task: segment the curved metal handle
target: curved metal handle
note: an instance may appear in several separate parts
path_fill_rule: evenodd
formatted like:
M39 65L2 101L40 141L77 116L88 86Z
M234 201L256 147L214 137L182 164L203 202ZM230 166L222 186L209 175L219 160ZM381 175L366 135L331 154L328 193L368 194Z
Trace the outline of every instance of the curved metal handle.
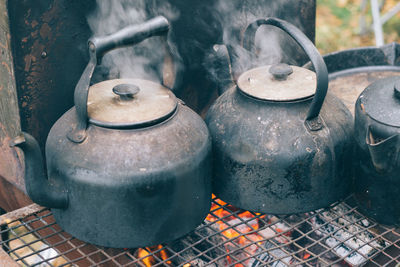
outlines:
M89 48L90 60L75 88L74 99L75 107L78 120L77 124L67 135L68 139L76 143L80 143L84 141L86 137L86 132L88 117L87 108L88 92L92 75L96 66L101 60L106 53L114 49L139 43L144 40L150 37L163 35L169 32L169 22L165 17L159 16L141 24L129 26L113 34L102 37L95 37L88 40Z
M271 25L279 28L286 32L290 36L299 44L309 57L314 67L317 78L317 85L316 92L305 120L309 122L309 127L313 130L317 130L321 128L321 122L318 121L318 117L326 95L328 87L328 72L324 60L314 45L306 36L303 32L293 25L285 21L275 18L267 18L265 19L259 19L248 25L244 33L242 46L248 50L253 50L254 45L255 34L260 25Z
M128 26L122 29L117 32L107 36L99 37L94 37L89 40L89 45L93 44L95 48L98 61L108 52L114 49L139 43L146 39L150 37L155 36L163 35L167 33L169 29L169 23L167 19L161 15L150 20L138 25L134 25Z
M234 80L232 75L232 71L231 66L232 66L228 49L226 45L220 44L214 44L212 51L212 56L214 60L213 68L214 68L217 74L218 80L217 85L218 95L220 96L227 90L235 85Z

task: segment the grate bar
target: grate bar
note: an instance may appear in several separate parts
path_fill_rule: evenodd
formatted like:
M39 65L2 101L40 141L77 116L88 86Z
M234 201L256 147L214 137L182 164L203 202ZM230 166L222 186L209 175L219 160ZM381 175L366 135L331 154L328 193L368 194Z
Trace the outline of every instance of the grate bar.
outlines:
M328 208L302 214L279 216L261 214L238 209L213 197L210 213L204 222L190 234L170 243L149 248L122 250L105 248L85 243L64 232L55 222L50 210L35 204L0 216L1 235L4 239L0 243L8 252L0 249L0 261L4 258L14 263L6 266L37 266L41 265L54 266L53 261L64 260L56 266L179 266L183 267L208 266L258 267L267 265L282 266L314 266L318 265L359 266L369 263L369 266L395 265L400 263L400 229L380 225L368 219L357 211L352 195L343 201L335 203ZM51 249L52 255L43 255ZM38 248L38 244L45 244ZM34 257L36 262L31 262Z

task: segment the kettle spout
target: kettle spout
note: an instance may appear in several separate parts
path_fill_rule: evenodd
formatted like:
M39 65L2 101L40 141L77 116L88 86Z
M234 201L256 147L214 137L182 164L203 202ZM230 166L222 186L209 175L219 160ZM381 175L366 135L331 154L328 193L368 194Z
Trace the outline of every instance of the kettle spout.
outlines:
M388 172L397 166L398 160L400 160L400 136L397 134L391 136L384 139L378 139L374 137L369 128L367 134L367 144L373 165L378 172Z
M226 45L213 45L213 62L212 66L215 72L214 74L215 78L218 88L218 94L221 95L230 88L235 85L234 80L232 74L232 68L228 49Z
M68 200L67 193L50 184L50 183L46 176L41 153L39 145L35 139L30 135L26 133L22 133L21 135L13 139L10 143L10 147L19 147L23 151L25 159L25 186L28 194L32 201L38 204L46 207L62 209L68 207Z

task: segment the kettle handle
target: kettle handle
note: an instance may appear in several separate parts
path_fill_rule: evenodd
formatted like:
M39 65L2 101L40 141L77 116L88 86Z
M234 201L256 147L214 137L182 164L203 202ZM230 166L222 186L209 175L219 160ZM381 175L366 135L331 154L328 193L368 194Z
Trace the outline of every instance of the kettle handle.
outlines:
M316 120L319 114L327 93L328 85L328 73L326 65L322 57L314 45L306 36L303 32L293 25L283 20L275 18L266 18L264 19L259 19L248 25L245 30L242 41L242 46L249 51L254 48L255 33L261 25L271 25L279 28L285 32L295 40L302 48L310 59L314 67L317 78L317 85L316 92L307 115L306 120L311 129L315 128L317 131L321 125Z
M148 38L154 36L159 36L167 34L169 30L169 22L164 16L158 16L141 24L128 26L111 35L100 37L96 37L89 39L88 44L90 58L89 62L75 88L74 96L74 100L77 118L77 123L67 135L69 140L76 143L80 143L84 141L86 137L86 131L88 120L87 106L88 94L91 79L95 68L97 64L100 64L102 57L108 52L114 49L139 43Z

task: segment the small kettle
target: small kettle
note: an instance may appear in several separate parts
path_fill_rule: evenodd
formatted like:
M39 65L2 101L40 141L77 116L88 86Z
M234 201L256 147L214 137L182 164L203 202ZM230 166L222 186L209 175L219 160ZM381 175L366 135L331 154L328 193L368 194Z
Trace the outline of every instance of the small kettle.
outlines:
M228 50L224 45L215 46L216 58L220 58L222 63L218 64L223 92L209 110L206 119L213 141L214 164L213 189L216 195L223 200L236 206L251 211L279 214L287 214L305 212L327 206L348 194L351 182L352 130L352 118L350 113L340 100L328 93L328 75L326 65L312 42L298 29L288 22L276 18L258 19L248 26L244 33L243 45L249 51L253 46L255 33L260 25L271 25L279 28L287 33L302 47L309 57L315 69L315 73L305 68L283 64L253 68L241 74L235 83L230 75L231 69Z
M365 213L379 222L386 224L395 224L400 225L400 76L395 76L376 81L370 85L362 92L357 100L355 108L355 137L356 141L355 168L355 190L360 209Z
M75 88L74 100L75 106L65 113L51 128L46 143L47 179L44 170L39 146L33 137L25 133L13 140L12 145L22 149L25 156L25 178L26 190L33 201L50 208L58 224L67 232L84 241L107 247L126 248L150 246L175 239L191 231L202 222L208 213L211 203L211 139L207 128L201 117L187 107L165 86L151 81L138 79L122 79L108 80L89 86L94 69L104 54L115 48L136 44L152 36L168 34L169 22L163 17L157 17L142 24L130 26L108 36L89 39L89 48L90 60Z

